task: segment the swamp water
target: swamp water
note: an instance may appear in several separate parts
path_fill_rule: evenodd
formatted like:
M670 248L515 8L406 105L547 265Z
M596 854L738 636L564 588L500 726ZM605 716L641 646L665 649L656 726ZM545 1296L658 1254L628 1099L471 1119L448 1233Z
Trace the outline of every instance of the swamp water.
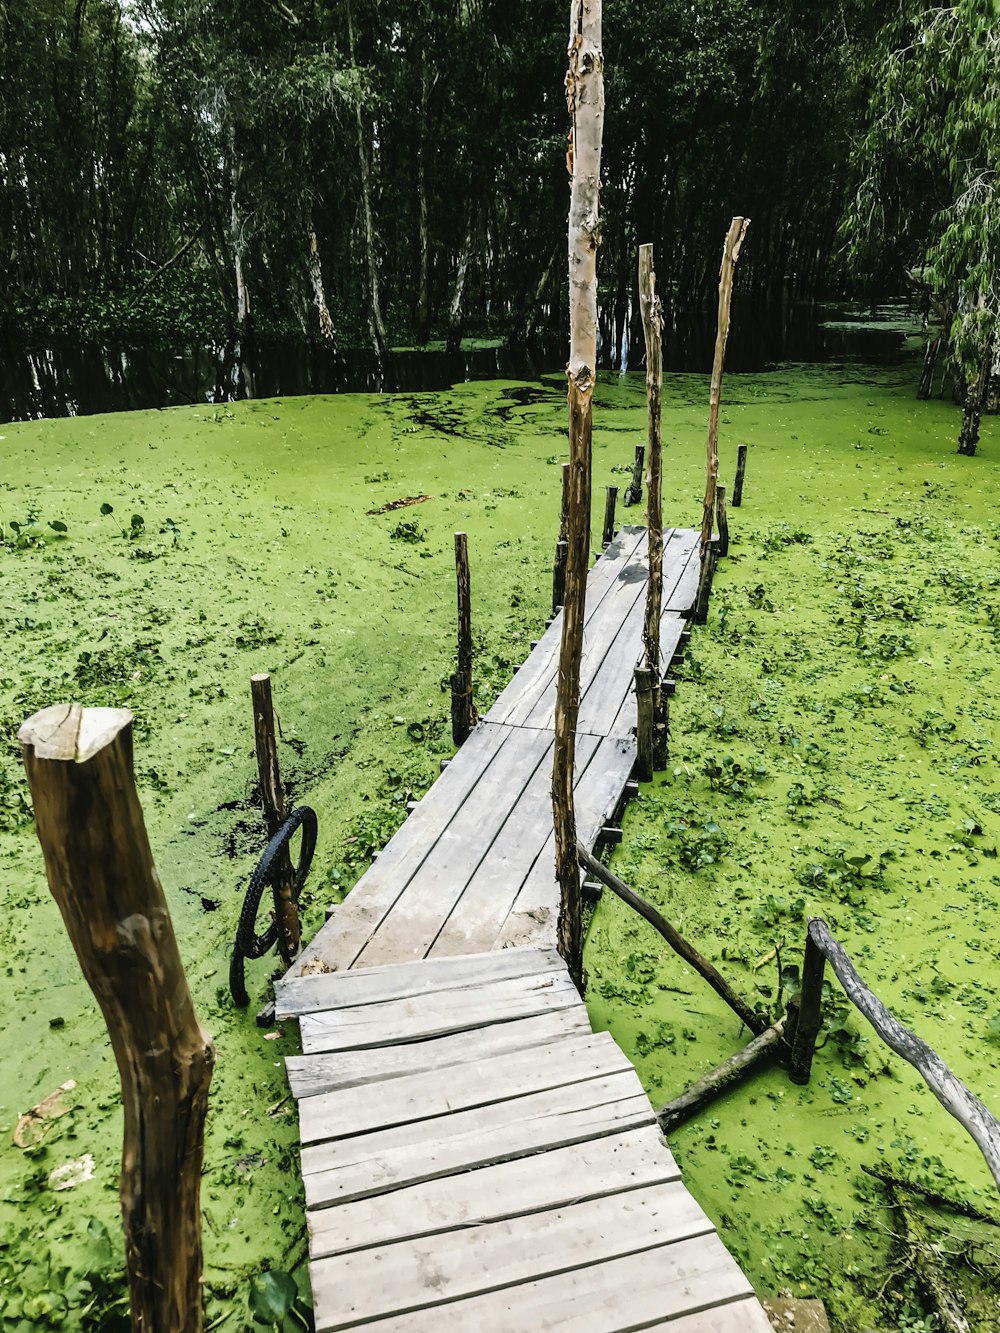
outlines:
M556 376L540 384L473 383L435 394L278 399L0 426L0 610L0 888L4 1027L0 1040L0 1330L113 1328L120 1315L117 1197L120 1120L114 1059L45 884L13 735L35 708L68 697L135 710L138 785L195 999L219 1052L209 1114L203 1194L210 1326L245 1328L249 1275L271 1267L292 1271L308 1295L295 1123L280 1061L295 1048L295 1030L262 1032L227 999L227 956L245 884L265 839L250 795L255 771L247 676L272 671L292 797L317 808L321 835L305 902L307 933L389 837L450 750L446 680L453 662L453 531L470 534L478 706L484 712L545 622L565 431L562 386ZM737 442L751 442L744 507L731 513L732 557L719 572L708 626L696 632L674 705L671 765L630 808L614 869L657 904L760 1004L776 1004L775 944L792 987L808 913L822 913L874 987L993 1107L1000 1097L1000 968L995 920L999 892L1000 529L996 513L999 429L988 419L978 458L956 456L957 411L939 402L914 402L915 368L829 364L729 378L723 394L723 474L731 482ZM760 1074L671 1137L687 1181L760 1291L822 1296L845 1327L929 1328L906 1274L890 1280L893 1222L864 1166L881 1167L995 1210L995 1194L979 1154L914 1075L844 1011L817 1057L810 1088L796 1089L779 1070ZM588 945L591 1015L629 1051L657 1105L743 1042L728 1013L639 920L607 900L595 912ZM691 526L700 511L707 380L677 374L664 385L667 521ZM595 490L624 481L646 420L641 376L601 381L595 408ZM955 1261L956 1281L978 1291L977 1327L995 1327L996 1234L948 1219L950 1249L971 1254L980 1274ZM10 1143L19 1116L70 1079L69 1110L29 1149ZM254 1001L267 989L264 962L248 967ZM53 1172L71 1162L86 1179L66 1190ZM377 514L389 501L417 495L422 503Z

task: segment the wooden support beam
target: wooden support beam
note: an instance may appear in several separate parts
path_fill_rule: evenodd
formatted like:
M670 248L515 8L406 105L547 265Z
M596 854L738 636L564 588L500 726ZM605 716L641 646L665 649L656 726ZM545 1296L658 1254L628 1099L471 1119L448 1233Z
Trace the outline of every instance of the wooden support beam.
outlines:
M722 484L718 484L716 494L716 522L718 530L718 556L722 558L728 555L729 547L729 538L728 517L726 499L726 487Z
M603 533L602 538L602 548L606 549L611 543L614 537L615 529L615 515L618 490L617 486L608 486L607 491Z
M645 455L645 445L638 445L635 449L635 454L632 478L623 498L624 506L629 507L642 501L642 488L643 470Z
M699 580L695 604L692 614L692 621L696 624L705 624L707 620L711 590L718 556L717 547L713 542L708 542L702 549Z
M720 272L717 333L710 390L707 442L707 462L706 485L701 532L701 541L704 546L712 539L715 506L715 496L719 467L718 446L719 418L724 361L730 323L731 302L735 267L750 220L743 217L734 217L726 237Z
M471 606L471 586L466 533L458 532L454 536L457 591L457 668L451 677L453 742L459 747L467 738L478 718L473 702Z
M748 445L744 443L738 446L737 459L737 465L734 484L732 502L733 507L740 507L742 503L742 498L747 459Z
M634 674L637 715L636 737L637 743L636 775L640 781L650 781L653 774L653 737L654 719L652 681L653 674L648 667L636 667Z
M272 838L285 819L287 810L277 751L277 737L270 676L266 672L251 676L251 690L260 796L268 839ZM298 906L294 896L295 872L286 843L279 854L272 887L279 953L286 968L294 961L301 948L301 930Z
M131 713L124 709L86 708L73 704L46 708L25 722L19 733L49 883L86 979L101 1008L118 1065L124 1111L124 1140L120 1189L133 1330L169 1330L173 1333L200 1333L203 1328L203 1259L199 1200L206 1108L215 1055L211 1040L199 1023L187 984L166 901L155 867L134 780Z
M791 1034L792 1052L789 1067L789 1075L792 1082L803 1086L809 1082L816 1041L822 1021L822 989L825 965L824 958L811 937L807 934L801 988L795 1003L796 1018Z

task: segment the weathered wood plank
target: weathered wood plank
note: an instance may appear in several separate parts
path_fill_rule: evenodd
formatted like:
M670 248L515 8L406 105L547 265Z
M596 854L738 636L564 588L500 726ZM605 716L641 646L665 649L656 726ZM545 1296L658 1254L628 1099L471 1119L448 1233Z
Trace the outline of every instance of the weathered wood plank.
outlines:
M505 1053L470 1064L452 1067L444 1079L437 1070L395 1079L391 1088L373 1085L309 1097L299 1102L300 1139L305 1144L335 1139L418 1120L449 1114L632 1069L631 1064L607 1032L577 1037L565 1036L548 1046L517 1053Z
M551 765L548 758L554 738L549 731L517 730L436 842L432 850L396 900L391 915L361 951L355 965L363 966L425 956L467 885L485 859L495 865L500 859L494 850L500 837L524 814L517 814L522 793L540 778L547 784ZM519 880L507 890L511 899Z
M322 1259L310 1265L317 1331L332 1330L433 1306L442 1320L441 1304L582 1267L711 1233L711 1223L680 1182L672 1182L435 1236Z
M300 1027L303 1052L348 1050L420 1040L546 1012L551 1009L581 1004L580 997L566 972L523 978L509 978L485 984L391 1001L375 1006L367 1005L302 1016Z
M679 1179L679 1170L657 1129L647 1127L426 1182L369 1199L307 1212L312 1260L334 1254L465 1228Z
M737 1298L730 1303L668 1321L643 1327L665 1333L747 1333L774 1333L773 1327L756 1297Z
M286 1066L293 1095L298 1098L405 1076L430 1070L441 1071L451 1066L465 1064L506 1052L514 1052L549 1043L558 1036L591 1031L586 1009L581 1005L550 1011L530 1018L498 1023L471 1031L395 1046L287 1057Z
M339 1141L302 1148L302 1169L308 1208L323 1207L539 1152L655 1123L652 1109L633 1071L470 1110Z
M351 968L364 946L392 908L397 898L480 779L511 738L511 730L482 723L476 728L456 756L335 913L331 921L324 925L286 974L287 980L315 970L332 971Z
M683 1315L692 1315L749 1295L749 1285L717 1237L709 1235L687 1239L454 1303L447 1309L449 1333L595 1333L627 1333ZM441 1333L442 1308L433 1307L408 1314L398 1314L370 1324L380 1333L391 1328L396 1333Z
M512 949L486 957L480 953L437 960L369 967L275 982L277 1017L281 1020L305 1014L364 1004L373 1004L486 981L526 976L565 968L555 948L545 949Z
M493 949L497 935L523 884L532 872L543 850L552 839L551 782L551 733L540 733L549 736L545 757L510 813L488 856L481 861L451 912L441 926L431 949L431 956ZM599 743L595 737L580 736L577 743L576 764L576 782L585 789ZM549 852L547 865L554 866L554 852ZM554 934L545 941L551 945Z

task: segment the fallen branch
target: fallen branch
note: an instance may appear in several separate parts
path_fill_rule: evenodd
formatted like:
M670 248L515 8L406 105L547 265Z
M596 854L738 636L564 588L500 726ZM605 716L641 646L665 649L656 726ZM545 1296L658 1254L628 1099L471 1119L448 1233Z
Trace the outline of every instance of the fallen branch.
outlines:
M704 1075L679 1096L658 1110L656 1116L662 1130L668 1132L688 1119L705 1105L740 1080L770 1056L782 1045L785 1022L783 1018L762 1032L738 1052Z
M766 1024L734 990L713 965L706 959L655 908L621 881L605 866L578 843L577 850L580 865L637 912L657 930L675 952L697 971L733 1010L749 1030L758 1036L764 1032Z
M967 1130L979 1147L1000 1189L1000 1123L982 1102L952 1072L932 1047L901 1024L864 983L843 947L834 939L822 918L814 917L809 922L809 934L815 945L831 965L848 997L867 1019L884 1042L916 1068L941 1104Z
M945 1333L972 1333L971 1325L965 1315L957 1295L948 1283L946 1275L927 1236L924 1226L902 1198L900 1192L894 1185L885 1184L886 1192L892 1207L900 1219L904 1243L912 1255L912 1268L931 1303Z
M994 1226L1000 1226L1000 1217L987 1213L964 1200L945 1195L907 1178L898 1176L875 1167L862 1164L861 1170L883 1184L905 1190L922 1198L934 1206L947 1209L965 1217Z

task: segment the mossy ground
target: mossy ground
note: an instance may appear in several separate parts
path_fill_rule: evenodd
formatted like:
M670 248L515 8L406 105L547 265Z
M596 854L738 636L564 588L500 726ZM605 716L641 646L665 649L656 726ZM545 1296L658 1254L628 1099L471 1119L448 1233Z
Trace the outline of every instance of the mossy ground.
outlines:
M99 1235L116 1235L120 1123L113 1058L45 884L12 738L34 709L68 697L135 710L138 783L196 1001L220 1051L207 1130L205 1197L209 1321L233 1330L246 1324L247 1275L272 1266L293 1270L303 1284L304 1241L294 1119L281 1066L295 1031L263 1033L227 1000L227 954L244 886L264 840L254 802L248 675L271 670L283 729L282 762L294 796L318 809L321 837L305 904L307 933L404 817L406 799L429 785L450 745L443 683L451 668L454 607L452 532L467 530L472 558L479 702L484 710L544 623L566 424L557 377L541 386L478 382L435 395L298 399L0 426L0 516L38 524L0 546L0 599L7 631L0 646L0 846L4 1013L0 1122L12 1128L18 1116L67 1079L75 1079L74 1106L35 1151L0 1148L0 1329L108 1327L117 1266ZM672 768L632 808L617 869L654 898L750 991L772 975L752 962L783 937L786 966L801 948L804 912L822 910L887 1000L912 1019L988 1102L997 1094L997 949L991 928L997 876L996 624L995 422L976 460L954 457L955 411L912 401L912 371L801 367L727 382L723 424L726 474L741 438L752 442L744 509L733 514L734 556L719 575L710 624L697 634L674 708ZM892 1160L987 1203L989 1185L976 1153L909 1073L848 1033L822 1050L808 1091L765 1073L673 1139L688 1181L762 1290L835 1288L838 1312L851 1318L889 1249L885 1213L859 1199L861 1162ZM592 1012L633 1053L653 1097L664 1100L741 1040L725 1013L660 950L654 936L602 903L588 950ZM689 525L698 513L706 384L700 377L671 376L665 389L668 520ZM596 405L595 486L619 481L645 428L642 380L602 380ZM703 766L724 759L765 768L742 797L711 790ZM876 883L844 884L838 846L888 859ZM61 1193L47 1186L52 1169L91 1153L94 1179ZM723 854L693 871L709 815ZM368 513L395 498L432 498L383 515ZM267 971L251 964L251 991L264 997Z

